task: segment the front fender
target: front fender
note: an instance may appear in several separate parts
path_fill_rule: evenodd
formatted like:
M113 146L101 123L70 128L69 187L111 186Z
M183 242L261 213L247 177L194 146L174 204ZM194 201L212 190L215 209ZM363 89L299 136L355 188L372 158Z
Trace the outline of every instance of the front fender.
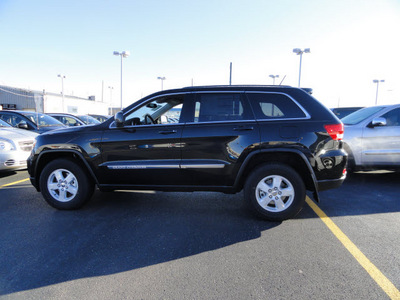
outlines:
M77 149L47 149L40 152L35 159L30 159L28 165L30 176L30 181L37 191L40 191L40 184L39 184L41 172L48 162L59 158L66 157L72 158L78 161L80 165L86 169L96 184L98 184L98 180L96 175L93 169L95 168L90 164L82 151L78 151Z

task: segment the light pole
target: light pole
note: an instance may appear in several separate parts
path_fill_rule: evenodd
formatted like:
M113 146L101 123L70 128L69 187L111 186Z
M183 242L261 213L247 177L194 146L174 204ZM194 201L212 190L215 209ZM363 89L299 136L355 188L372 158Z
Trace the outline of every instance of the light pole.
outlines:
M66 77L66 76L59 74L56 76L61 78L62 86L62 111L64 114L64 84L63 82Z
M117 56L121 56L121 91L120 108L122 111L123 107L122 102L123 96L122 98L123 93L122 92L123 74L123 58L129 57L130 53L129 51L121 51L123 52L114 51L113 54Z
M115 89L111 86L108 86L108 87L110 90L110 105L112 105L112 90Z
M166 80L166 77L157 77L157 79L161 80L161 91L163 91L163 81Z
M112 112L112 106L113 108L112 101L112 92L114 88L112 86L108 86L108 87L110 91L110 106L108 110L108 114L110 114L111 116Z
M295 48L294 50L293 48L293 52L297 54L298 55L300 55L300 61L299 72L298 87L300 87L301 73L302 61L302 57L303 53L310 53L310 48L306 48L303 50L299 48Z
M376 83L377 85L376 92L376 96L375 105L377 105L378 99L378 98L379 82L383 82L382 83L386 81L384 80L379 80L375 79L374 78L373 83Z
M269 78L270 76L273 80L273 85L275 85L275 78L279 78L279 75L269 75Z

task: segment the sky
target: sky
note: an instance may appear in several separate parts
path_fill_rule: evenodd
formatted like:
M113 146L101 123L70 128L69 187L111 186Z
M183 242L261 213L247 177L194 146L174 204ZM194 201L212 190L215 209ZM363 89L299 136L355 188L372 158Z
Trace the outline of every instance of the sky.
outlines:
M120 106L121 58L113 55L113 51L130 51L130 56L123 59L123 107L145 96L161 89L161 82L157 77L166 77L163 83L164 90L194 85L229 85L229 66L232 61L232 84L273 84L269 75L280 75L274 83L294 86L298 85L300 57L293 52L294 48L310 48L311 52L302 56L301 86L314 89L313 96L328 107L359 106L375 105L377 85L372 80L385 80L379 87L378 104L389 104L400 103L400 60L399 56L400 10L400 0L311 0L307 1L295 0L250 0L246 1L230 0L205 0L199 1L159 0L126 1L118 0L0 0L0 85L58 93L62 93L61 80L57 75L64 75L64 94L85 97L96 95L96 100L107 102L114 106Z

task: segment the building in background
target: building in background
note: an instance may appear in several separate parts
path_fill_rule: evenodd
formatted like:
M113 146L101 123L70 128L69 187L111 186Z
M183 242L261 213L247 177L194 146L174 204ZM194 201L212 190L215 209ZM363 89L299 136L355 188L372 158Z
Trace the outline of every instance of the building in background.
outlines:
M38 91L4 86L0 85L0 109L7 110L16 110L33 111L47 113L67 113L83 115L86 114L92 114L109 115L109 103L96 101L94 95L87 98L82 98L78 97L59 94L46 92L47 91Z

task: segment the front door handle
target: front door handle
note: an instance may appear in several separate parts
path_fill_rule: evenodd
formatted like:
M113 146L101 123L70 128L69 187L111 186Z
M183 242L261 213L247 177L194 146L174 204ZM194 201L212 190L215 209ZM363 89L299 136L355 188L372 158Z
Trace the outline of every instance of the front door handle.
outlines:
M234 131L250 131L254 129L253 126L241 126L233 128Z
M163 135L168 134L172 134L177 133L177 130L162 130L157 133L161 134L165 134Z

